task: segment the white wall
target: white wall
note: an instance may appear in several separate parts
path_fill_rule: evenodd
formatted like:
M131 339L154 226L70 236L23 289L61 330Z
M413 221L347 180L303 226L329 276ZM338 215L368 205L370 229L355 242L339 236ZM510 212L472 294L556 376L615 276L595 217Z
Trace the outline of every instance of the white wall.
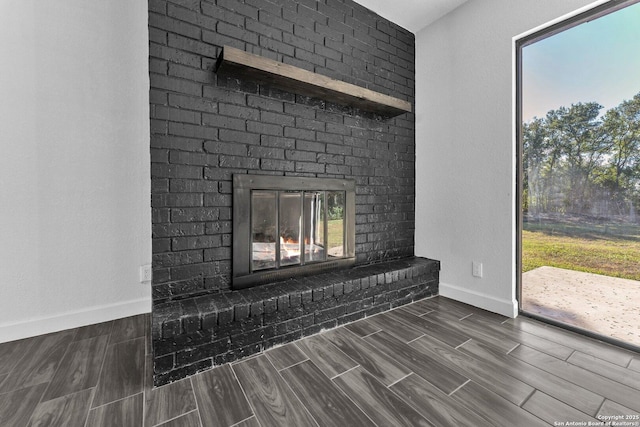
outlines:
M513 38L536 27L593 3L587 0L471 0L416 34L416 155L416 254L440 260L442 264L440 294L509 316L515 316L517 312L515 285L515 167L513 67L515 62ZM473 260L484 263L483 279L471 276Z
M147 4L146 0L71 0L51 1L0 1L0 342L38 334L150 311L150 284L139 284L138 266L151 263L149 126Z

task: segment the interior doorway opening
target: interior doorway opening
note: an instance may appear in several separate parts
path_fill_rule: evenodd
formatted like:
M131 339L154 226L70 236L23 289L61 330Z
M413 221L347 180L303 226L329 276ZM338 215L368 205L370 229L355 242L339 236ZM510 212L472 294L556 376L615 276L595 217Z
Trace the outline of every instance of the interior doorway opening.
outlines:
M517 75L518 183L518 300L521 313L627 347L640 349L640 55L633 52L640 52L640 2L636 0L612 1L518 40L516 44Z

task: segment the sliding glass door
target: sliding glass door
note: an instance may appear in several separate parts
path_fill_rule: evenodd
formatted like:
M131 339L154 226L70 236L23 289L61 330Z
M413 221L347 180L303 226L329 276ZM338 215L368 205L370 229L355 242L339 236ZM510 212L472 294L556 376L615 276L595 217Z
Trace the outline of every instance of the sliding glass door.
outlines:
M518 73L519 199L519 305L523 313L625 344L640 347L640 5L637 1L611 2L520 40L517 45Z

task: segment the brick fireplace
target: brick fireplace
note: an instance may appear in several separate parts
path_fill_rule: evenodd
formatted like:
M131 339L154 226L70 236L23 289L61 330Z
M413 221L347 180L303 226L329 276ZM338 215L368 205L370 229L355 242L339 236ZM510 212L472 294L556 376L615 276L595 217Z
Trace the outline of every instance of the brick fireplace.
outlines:
M414 35L350 0L149 0L153 263L153 316L154 376L157 386L264 348L437 293L438 262L414 258L415 115L407 112L391 118L358 109L332 99L311 97L249 79L214 73L216 62L224 45L414 103ZM353 269L341 273L323 272L310 279L292 279L245 290L233 290L233 244L234 240L233 177L239 175L351 180L355 187Z

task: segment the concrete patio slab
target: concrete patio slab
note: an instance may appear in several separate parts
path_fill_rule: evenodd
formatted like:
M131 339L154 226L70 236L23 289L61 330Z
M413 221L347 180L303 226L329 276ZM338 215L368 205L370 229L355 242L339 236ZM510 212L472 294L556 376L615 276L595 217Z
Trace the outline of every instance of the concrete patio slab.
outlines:
M640 281L624 279L551 267L543 266L523 274L522 285L523 310L620 340L640 347Z

